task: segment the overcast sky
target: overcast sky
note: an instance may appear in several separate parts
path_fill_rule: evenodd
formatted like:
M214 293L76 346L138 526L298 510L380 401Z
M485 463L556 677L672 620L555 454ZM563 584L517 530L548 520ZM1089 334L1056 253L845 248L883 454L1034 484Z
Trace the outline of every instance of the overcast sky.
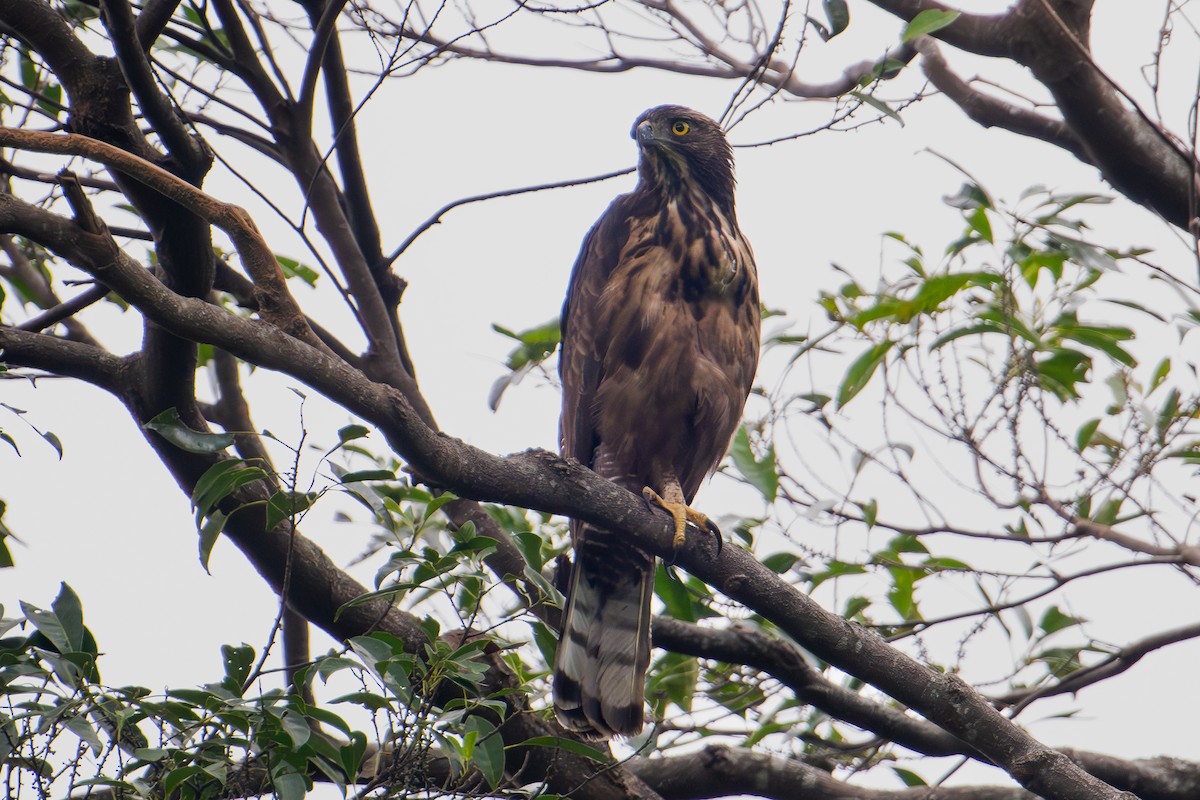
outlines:
M63 440L63 459L0 408L0 426L19 441L21 459L0 445L0 496L10 503L6 520L26 545L13 548L17 567L0 573L0 600L11 614L19 598L48 607L63 579L82 596L88 621L106 655L100 665L106 682L162 688L212 680L220 673L219 644L265 641L277 600L230 544L218 542L207 576L196 559L196 537L188 502L143 442L119 404L100 391L64 381L43 380L33 389L12 380L0 385L0 401L29 411L29 420ZM895 253L880 235L896 229L935 252L958 235L961 220L940 199L957 191L963 177L930 149L964 166L998 197L1013 201L1029 185L1111 194L1091 170L1049 146L974 126L938 97L905 111L903 128L893 121L737 152L740 221L756 252L765 304L786 311L799 332L823 327L814 298L842 281L830 267L836 263L870 285ZM631 121L646 107L673 102L719 116L734 84L648 72L609 76L459 62L387 84L362 112L360 134L388 250L446 201L487 191L598 174L634 164ZM488 202L455 210L417 242L397 265L409 285L401 311L422 387L444 431L497 453L555 445L559 399L555 387L533 377L507 394L497 414L487 408L487 395L512 343L490 330L493 323L520 330L557 316L580 239L612 198L634 183L627 177L592 185ZM1161 682L1115 681L1087 696L1088 720L1037 722L1033 732L1048 741L1134 757L1183 752L1181 731L1195 744L1196 697L1182 696L1166 671ZM1097 59L1129 89L1141 92L1140 69L1154 46L1161 4L1106 2L1097 9ZM308 393L303 420L313 442L330 444L350 417L289 379L260 373L252 381L269 417L256 405L256 423L286 440L301 431L299 391ZM1164 223L1120 200L1088 214L1102 242L1153 247L1156 261L1193 275L1188 252ZM896 40L900 25L852 3L865 22L810 60L813 80L833 78L844 64L877 54ZM729 135L736 146L808 127L828 113L828 102L777 102L756 113ZM294 238L238 181L218 167L205 185L215 196L251 207L275 250L309 261ZM334 522L334 504L316 511L304 531L344 565L362 550L368 528ZM759 513L756 498L719 477L700 493L698 506L718 515ZM92 323L119 352L138 347L137 320L108 309L105 324ZM1173 125L1185 119L1196 73L1183 53L1171 52L1179 61L1178 109L1165 109ZM1110 634L1119 643L1167 626L1165 618L1117 620ZM349 329L338 301L296 289L302 303L314 302L334 328ZM279 171L260 170L254 181L275 198L295 190ZM1196 664L1200 649L1193 642L1153 658ZM1021 71L971 61L992 78L1021 80ZM318 634L316 651L333 645ZM369 584L370 568L357 574Z

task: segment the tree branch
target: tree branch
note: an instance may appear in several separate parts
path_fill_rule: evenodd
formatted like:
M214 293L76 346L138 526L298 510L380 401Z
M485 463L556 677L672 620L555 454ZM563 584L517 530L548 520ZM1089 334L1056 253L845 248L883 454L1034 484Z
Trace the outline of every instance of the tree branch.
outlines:
M629 769L656 789L665 800L701 800L738 795L750 795L777 800L924 800L935 797L939 800L1037 800L1035 795L1015 787L962 786L956 787L917 787L893 790L873 789L848 784L835 779L829 773L794 759L721 745L711 745L696 753L658 758L638 758L628 762Z
M1020 135L1038 139L1062 148L1084 163L1092 163L1085 146L1066 123L1011 104L973 88L951 70L935 41L930 37L919 37L918 48L922 56L921 67L931 83L953 102L971 119L982 127L999 127Z
M1127 645L1096 664L1082 668L1047 686L1005 694L992 699L999 707L1014 706L1024 706L1036 699L1068 693L1073 693L1126 671L1148 654L1170 645L1200 637L1200 623L1160 632Z
M107 143L76 134L61 135L0 127L0 145L39 152L87 157L119 170L189 210L229 235L255 285L260 314L282 330L320 348L324 346L308 326L306 319L287 287L277 261L246 211L238 206L219 201L176 176L149 162Z
M112 355L95 346L46 334L30 332L0 325L0 357L10 365L30 367L81 380L119 396L128 386L129 363L126 359ZM4 214L0 208L0 220Z
M166 26L180 4L182 0L148 0L143 5L136 22L136 32L139 43L143 50L148 51Z
M129 0L100 0L102 15L125 79L138 102L139 108L176 162L187 181L196 183L206 174L213 159L181 122L181 118L167 96L160 90L146 53L139 40Z
M949 25L937 31L935 36L951 45L984 56L1003 58L1011 57L1011 43L1017 23L1011 10L1000 14L992 15L969 14L935 0L868 0L874 5L908 22L922 12L932 10L958 12L958 17Z

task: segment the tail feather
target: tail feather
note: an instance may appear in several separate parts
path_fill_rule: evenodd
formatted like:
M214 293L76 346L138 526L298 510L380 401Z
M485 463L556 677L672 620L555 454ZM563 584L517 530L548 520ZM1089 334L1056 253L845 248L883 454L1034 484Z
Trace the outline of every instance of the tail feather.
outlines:
M553 689L556 715L564 726L590 738L605 739L614 735L631 736L641 731L644 723L644 681L650 657L650 601L653 590L653 561L634 566L596 557L596 553L578 547L554 672Z

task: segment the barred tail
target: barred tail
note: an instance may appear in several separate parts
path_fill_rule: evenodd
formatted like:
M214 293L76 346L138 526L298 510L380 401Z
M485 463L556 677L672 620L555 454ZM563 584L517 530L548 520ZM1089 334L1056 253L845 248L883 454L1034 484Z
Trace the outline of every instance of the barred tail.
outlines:
M563 726L588 738L605 739L614 735L631 736L642 731L645 675L650 658L650 601L653 590L653 557L638 553L639 558L620 557L608 558L608 547L587 548L577 547L569 597L554 668L553 695L556 716Z

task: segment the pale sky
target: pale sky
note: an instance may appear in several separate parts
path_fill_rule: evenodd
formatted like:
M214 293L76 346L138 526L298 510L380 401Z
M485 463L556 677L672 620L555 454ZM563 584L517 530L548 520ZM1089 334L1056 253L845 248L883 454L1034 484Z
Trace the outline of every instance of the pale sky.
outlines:
M19 598L47 608L64 579L82 596L87 620L105 654L100 671L111 685L140 684L155 690L213 680L220 675L219 644L247 642L261 648L276 611L276 599L233 547L219 541L206 575L197 561L195 531L188 501L157 462L118 403L97 389L46 379L33 388L5 380L0 401L29 411L27 418L65 443L62 461L17 419L0 409L0 426L19 442L21 459L0 444L0 495L9 505L6 521L26 545L13 545L17 568L0 572L0 600L11 617ZM829 266L835 262L870 286L895 253L880 236L895 229L935 253L960 233L960 218L940 200L956 192L963 178L931 149L962 165L997 197L1013 202L1028 185L1043 184L1069 192L1111 192L1088 167L1049 146L977 127L939 97L904 112L904 128L893 121L736 152L740 222L756 251L764 303L785 310L798 330L822 330L826 323L813 300L842 281ZM387 251L448 200L493 190L593 175L632 165L636 150L627 133L634 118L648 106L678 102L718 117L735 84L647 72L604 75L458 62L385 85L360 116L360 137ZM522 330L558 314L572 262L585 232L612 198L634 183L629 177L454 209L396 264L409 286L401 310L421 386L444 431L497 453L555 445L559 397L555 388L534 376L508 391L497 414L487 408L488 390L500 374L511 342L491 330L492 323ZM1086 719L1035 721L1071 701L1040 704L1022 718L1044 742L1127 756L1192 755L1200 701L1178 688L1200 656L1195 641L1154 656L1129 674L1083 694ZM1175 577L1142 585L1099 582L1078 599L1093 610L1091 592L1108 593L1117 607L1098 633L1119 645L1192 617L1195 588ZM256 424L287 440L300 432L298 389L308 395L303 416L311 441L330 445L350 418L290 378L259 372L253 378ZM1129 90L1142 90L1139 68L1153 49L1160 13L1146 14L1142 4L1098 3L1096 56ZM1147 212L1119 201L1087 212L1098 239L1114 245L1152 247L1156 262L1194 276L1194 265L1175 233ZM853 3L852 12L877 21L836 40L812 59L813 79L830 79L847 63L875 55L896 40L900 26ZM735 146L809 126L829 112L825 102L775 102L729 134ZM274 250L311 262L285 226L270 217L245 187L218 167L204 185L214 196L251 207ZM344 565L363 550L369 527L333 522L334 502L319 507L303 530ZM698 505L716 516L761 513L761 500L721 476L699 494ZM118 352L138 346L137 319L109 308L94 326ZM314 303L323 324L348 331L344 310L322 278L320 294L294 286L301 303ZM1169 122L1183 126L1196 75L1180 46L1176 109L1163 108ZM273 198L294 196L294 185L277 171L260 170L254 180ZM827 527L791 531L822 552L838 547ZM1021 72L973 61L971 68L1000 79L1022 80ZM1000 776L980 768L974 779L999 781ZM333 645L317 632L315 653ZM373 566L354 572L369 585Z

